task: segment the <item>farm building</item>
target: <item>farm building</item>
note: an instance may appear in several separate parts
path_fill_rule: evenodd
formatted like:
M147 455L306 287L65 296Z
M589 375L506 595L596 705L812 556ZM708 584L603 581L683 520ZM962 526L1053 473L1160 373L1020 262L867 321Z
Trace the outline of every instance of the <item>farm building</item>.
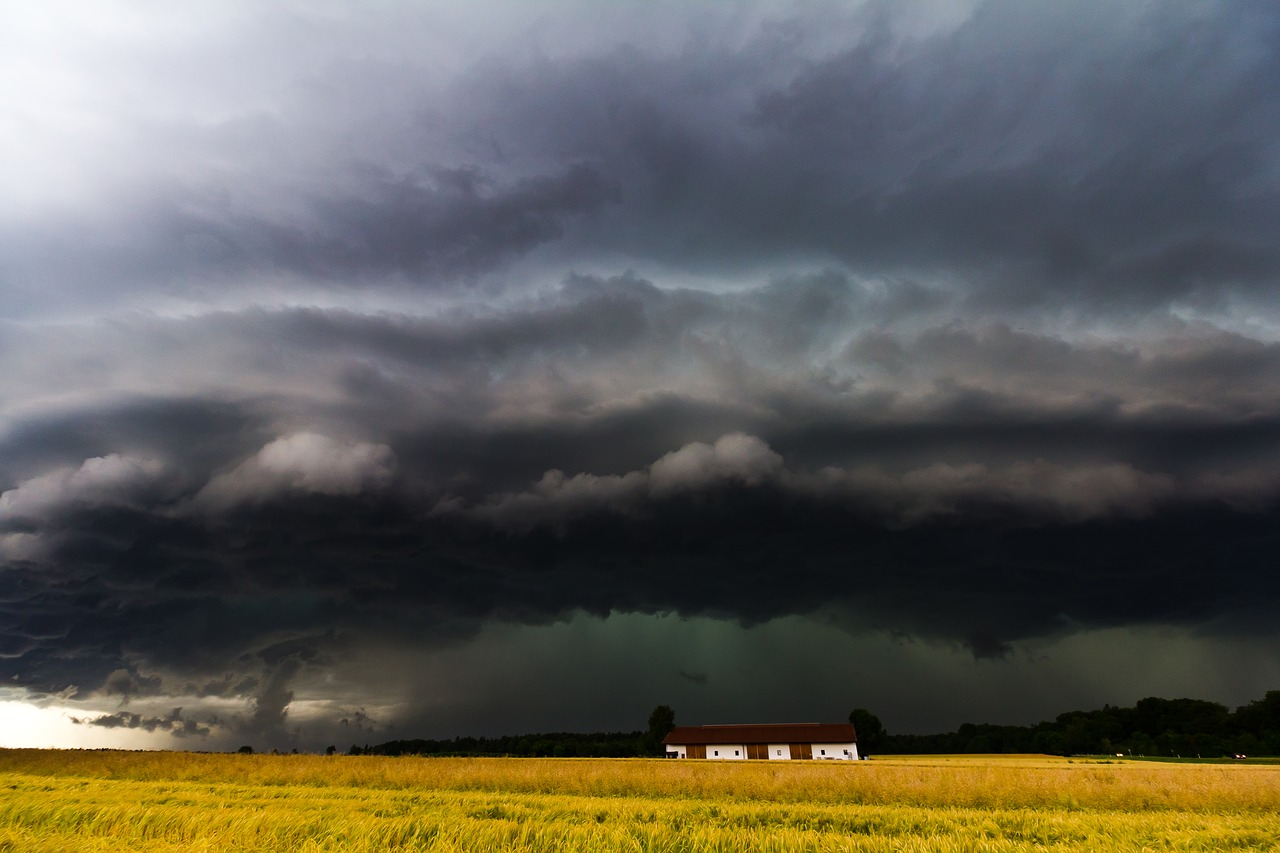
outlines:
M667 757L733 760L758 759L781 760L804 759L857 760L856 734L853 724L802 723L794 724L676 726L664 739Z

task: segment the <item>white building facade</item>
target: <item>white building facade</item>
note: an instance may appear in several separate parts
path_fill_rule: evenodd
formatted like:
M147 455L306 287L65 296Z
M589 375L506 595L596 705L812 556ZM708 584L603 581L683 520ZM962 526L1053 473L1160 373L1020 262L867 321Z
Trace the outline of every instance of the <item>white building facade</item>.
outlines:
M667 757L718 760L858 760L855 728L850 724L801 723L795 724L717 725L676 727L664 740Z

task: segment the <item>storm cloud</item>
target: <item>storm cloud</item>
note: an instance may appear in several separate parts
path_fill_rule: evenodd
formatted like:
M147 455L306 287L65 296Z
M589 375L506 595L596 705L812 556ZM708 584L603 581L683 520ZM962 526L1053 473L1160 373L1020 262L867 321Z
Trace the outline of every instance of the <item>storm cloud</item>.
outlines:
M689 698L682 721L724 706L705 699L764 634L788 626L802 655L823 629L969 666L1036 668L1034 650L1170 631L1190 648L1273 649L1280 587L1270 566L1280 528L1280 49L1280 14L1268 3L1034 5L990 0L936 4L536 5L382 5L358 14L282 3L201 5L181 16L122 2L65 18L31 9L3 12L5 89L0 153L14 178L0 217L0 674L27 702L67 702L78 728L125 729L231 745L246 739L315 746L352 728L427 736L524 730L496 680L469 689L447 663L523 654L521 635L554 645L584 619L599 624L596 649L680 619L708 627L726 657L628 660L645 695L619 688L564 724L635 727L666 691ZM559 694L586 703L607 661L566 640L538 663ZM830 683L813 688L815 708L877 705ZM1261 670L1204 698L1245 702L1267 685ZM885 696L892 731L924 725L903 697ZM1119 674L1081 701L1132 701ZM804 710L764 701L741 718ZM958 688L930 667L941 697Z

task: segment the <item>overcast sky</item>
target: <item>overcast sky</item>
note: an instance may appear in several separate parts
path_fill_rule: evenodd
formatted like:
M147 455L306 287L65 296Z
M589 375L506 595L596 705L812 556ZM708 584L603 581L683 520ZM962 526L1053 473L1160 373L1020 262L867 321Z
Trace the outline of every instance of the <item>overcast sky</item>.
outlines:
M1184 695L1240 705L1280 685L1280 7L1259 2L455 2L67 2L0 6L0 719L3 745L319 748L410 737L642 728L653 705L672 704L680 723L844 720L852 707L870 707L893 733L951 730L963 722L1031 723L1066 710Z

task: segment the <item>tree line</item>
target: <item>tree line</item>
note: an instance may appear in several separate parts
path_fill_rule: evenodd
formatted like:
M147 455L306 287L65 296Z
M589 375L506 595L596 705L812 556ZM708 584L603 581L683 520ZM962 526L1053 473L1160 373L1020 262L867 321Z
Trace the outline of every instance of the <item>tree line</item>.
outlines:
M922 735L889 733L875 714L860 708L850 712L861 754L1047 753L1060 755L1121 753L1134 756L1209 757L1238 754L1280 756L1280 693L1279 689L1234 710L1206 700L1144 698L1131 707L1105 706L1098 710L1065 712L1050 720L1027 726L964 723L954 732ZM663 738L674 727L675 715L670 706L660 705L651 712L647 729L625 732L572 733L565 732L433 740L425 739L395 740L376 745L352 746L347 754L554 757L639 757L664 755Z
M352 746L347 754L360 755L512 756L525 757L631 757L654 754L649 750L644 731L629 732L581 733L560 732L490 737L459 737L439 740L421 739L395 740L371 746Z
M1280 691L1268 691L1264 697L1232 710L1220 703L1193 699L1144 698L1131 707L1106 706L1097 710L1064 712L1052 720L1026 726L965 723L954 732L926 735L890 734L870 712L858 708L849 716L858 732L859 751L864 754L1039 753L1062 755L1089 754L1123 754L1136 756L1215 757L1226 755L1280 755Z
M661 740L674 728L675 713L668 705L658 705L650 714L647 730L587 733L558 732L490 737L459 737L441 740L416 739L391 741L373 746L352 746L347 754L391 755L489 756L542 757L633 757L660 756L666 753Z

